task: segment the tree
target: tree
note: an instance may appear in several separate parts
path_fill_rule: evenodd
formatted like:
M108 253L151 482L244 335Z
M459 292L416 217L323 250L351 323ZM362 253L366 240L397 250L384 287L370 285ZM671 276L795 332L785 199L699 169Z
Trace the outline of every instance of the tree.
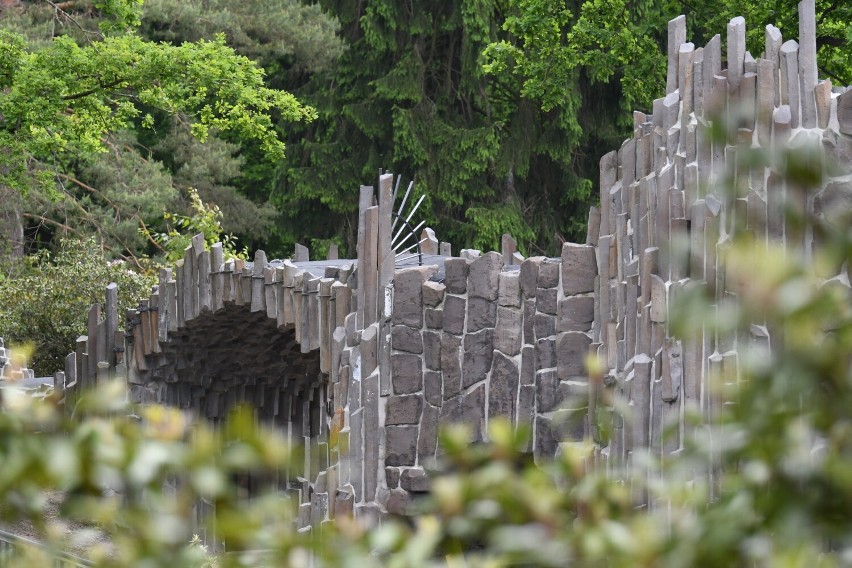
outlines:
M186 117L187 128L197 140L205 141L213 131L237 141L254 141L264 157L274 160L283 157L284 145L278 130L282 124L315 118L314 110L299 103L293 95L264 85L264 73L258 66L226 45L224 36L175 45L145 40L134 31L139 23L141 3L133 0L115 0L97 3L49 4L55 8L49 40L27 38L16 30L0 29L0 148L0 185L7 194L11 189L25 195L33 191L42 192L42 199L76 198L80 189L91 199L115 203L114 196L78 178L75 165L91 166L94 158L119 143L109 136L128 128L151 129L164 114ZM9 22L38 36L37 28L28 27L13 18ZM23 11L24 16L37 21L37 10ZM145 156L124 155L134 162L146 161ZM69 180L76 193L62 190ZM56 28L56 20L68 27ZM68 13L75 6L81 13Z

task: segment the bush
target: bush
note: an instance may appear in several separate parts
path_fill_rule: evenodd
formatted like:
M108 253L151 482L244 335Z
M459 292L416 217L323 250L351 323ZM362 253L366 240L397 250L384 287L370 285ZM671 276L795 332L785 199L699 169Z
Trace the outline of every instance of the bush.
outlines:
M91 305L103 301L105 287L111 282L117 283L119 291L119 309L136 307L139 299L149 294L154 278L131 271L123 261L108 261L93 237L86 240L64 240L55 255L45 250L25 258L12 276L0 281L0 336L10 345L30 345L35 353L29 364L39 375L48 375L63 369L65 356L74 350L77 336L86 334L87 313Z

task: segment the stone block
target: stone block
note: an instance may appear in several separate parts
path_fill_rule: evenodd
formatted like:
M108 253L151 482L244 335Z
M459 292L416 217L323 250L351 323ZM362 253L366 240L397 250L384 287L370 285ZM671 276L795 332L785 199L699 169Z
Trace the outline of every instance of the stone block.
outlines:
M560 262L555 259L545 259L539 266L539 270L537 280L537 288L556 288L559 283Z
M400 476L400 472L399 468L391 467L385 467L385 474L386 484L389 489L393 489L398 487L399 483Z
M425 322L425 326L430 329L443 329L443 310L436 308L426 308L424 315Z
M839 133L845 135L852 136L852 90L848 90L837 97L837 117L839 125Z
M442 374L438 371L424 371L424 394L425 398L428 403L438 407L442 406L443 401L442 392Z
M453 294L465 294L467 291L467 282L469 270L469 263L466 259L460 258L446 258L444 262L446 292Z
M400 486L407 491L414 493L424 493L429 491L430 487L429 479L425 471L420 467L404 469L400 478Z
M468 294L470 298L480 298L492 301L496 301L498 297L499 287L499 278L503 265L503 261L500 254L492 251L475 259L470 265L469 270L467 286Z
M424 331L422 340L423 350L424 356L423 356L425 367L432 370L440 370L441 366L441 336L439 332Z
M443 423L441 419L441 413L438 408L429 404L425 404L423 410L417 448L418 459L422 464L424 460L434 457L437 449L438 433L439 425Z
M413 466L416 460L417 450L418 427L409 425L392 425L386 427L386 451L385 466Z
M438 306L443 301L446 288L445 284L429 281L425 281L422 286L422 290L423 302L425 306L434 307Z
M545 369L555 367L557 366L555 347L555 339L551 337L538 340L535 344L535 353L536 369Z
M536 308L539 312L553 315L557 315L557 288L552 288L546 289L542 288L538 288L536 292Z
M396 350L403 351L410 353L423 353L423 341L420 330L409 327L405 325L394 325L392 328L392 348Z
M484 435L486 430L485 409L485 383L479 385L462 397L462 416L463 422L471 427L472 431L471 441L475 443L484 440Z
M595 252L595 247L588 245L581 245L570 243L564 243L562 250L562 281L564 294L568 296L590 292L594 291L594 281L597 274L597 262Z
M594 318L594 297L590 296L575 296L566 298L560 301L558 306L557 321L557 331L590 331Z
M535 341L535 317L536 313L535 306L535 298L523 300L523 344L533 344Z
M443 320L443 329L445 332L460 335L464 333L467 307L465 298L457 296L450 296L448 295L444 301Z
M579 332L566 332L558 335L556 341L556 349L558 369L558 375L560 380L576 380L578 377L585 378L586 374L585 362L589 352L589 347L591 340L585 333Z
M556 333L556 318L550 315L538 313L534 316L535 339L541 339L552 336Z
M394 279L393 310L393 323L406 325L418 328L423 326L423 304L422 287L425 280L425 274L421 267L396 271Z
M536 373L535 389L536 397L536 412L541 413L550 412L558 408L562 400L557 373L553 370L543 370Z
M522 385L530 385L534 384L536 367L536 348L530 345L522 347L521 354L521 368L520 377Z
M527 298L534 297L537 286L539 266L546 259L543 257L531 257L522 262L519 275L520 290L523 298Z
M499 352L495 352L492 363L489 391L489 418L496 416L502 416L515 421L515 404L518 396L519 378L519 370L515 361Z
M421 390L422 386L422 364L421 357L415 354L401 353L394 353L392 356L392 370L393 392L397 394L410 394Z
M386 406L385 425L413 424L417 424L420 420L423 404L423 396L419 394L392 396L388 397Z
M464 338L463 378L462 382L464 389L480 381L485 379L491 365L493 353L493 329L485 329L475 333L467 334Z
M410 501L411 500L409 494L405 491L401 489L394 489L390 491L385 508L390 515L404 516L409 513Z
M453 335L444 334L441 339L441 367L443 379L443 397L445 401L461 392L462 379L461 360L461 338Z
M661 395L664 402L672 402L678 399L683 377L683 368L682 347L681 342L671 338L666 338L663 348L661 371L662 379L662 384Z
M534 429L534 452L537 457L551 457L555 455L560 440L557 429L554 428L550 417L539 415L535 417Z
M494 347L504 353L510 356L516 355L520 352L522 335L522 322L521 311L516 308L509 308L500 306L497 310L497 323L494 336Z
M497 311L497 304L495 301L477 297L470 297L468 301L467 314L467 333L472 333L487 328L492 328L496 325Z
M513 271L500 272L499 283L498 303L500 306L515 307L520 307L521 298L520 295L520 272L513 269Z

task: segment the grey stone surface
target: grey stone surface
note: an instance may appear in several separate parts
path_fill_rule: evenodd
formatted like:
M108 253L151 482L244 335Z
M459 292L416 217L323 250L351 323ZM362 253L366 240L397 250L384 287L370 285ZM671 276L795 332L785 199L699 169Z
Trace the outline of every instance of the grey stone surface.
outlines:
M466 388L475 383L485 379L491 365L493 350L493 329L485 329L475 333L467 334L464 338L463 379L462 386Z
M463 422L471 427L471 441L475 443L484 440L486 424L485 413L485 384L480 384L462 397L462 405L461 409Z
M404 325L394 325L392 328L392 348L396 350L403 351L410 353L423 353L423 340L421 336L421 331Z
M445 284L429 281L425 281L422 286L422 290L423 302L425 306L434 307L438 306L443 300L446 288Z
M392 356L392 368L393 392L397 394L407 394L416 392L422 390L422 358L415 354L401 353L394 353Z
M402 324L414 327L423 327L423 303L422 286L427 277L428 272L422 267L416 267L396 271L394 279L393 312L392 320L394 324Z
M553 336L556 332L556 317L547 314L537 313L534 317L534 329L536 340Z
M438 429L440 425L444 424L442 411L430 404L424 405L419 434L417 449L418 459L421 464L426 460L434 457L436 453L437 443ZM458 402L455 407L458 408Z
M492 328L496 326L497 312L497 303L494 301L476 297L470 297L468 301L467 312L467 333L472 333L487 328Z
M532 257L525 260L521 265L519 276L520 291L524 299L534 297L537 286L539 267L541 263L545 260L544 257Z
M400 486L407 491L414 493L424 493L430 491L430 484L429 479L425 471L419 467L404 469L400 478Z
M566 332L558 335L556 341L556 352L558 364L558 375L560 380L574 380L586 377L585 361L589 351L591 340L585 333L579 332Z
M437 332L425 331L422 339L424 364L427 369L434 370L441 370L441 334Z
M552 315L557 315L557 289L553 288L545 289L540 287L536 292L536 307L537 311ZM541 265L546 267L546 264Z
M467 313L467 303L465 297L453 296L448 295L445 299L443 313L443 330L448 333L460 335L464 332L465 326L465 321Z
M839 125L839 133L849 136L852 136L852 90L848 90L837 98L837 117Z
M385 466L409 466L414 465L416 461L417 450L418 426L395 425L386 427L386 451Z
M535 344L535 353L536 369L542 369L556 367L556 361L555 338L538 339Z
M444 401L461 393L462 383L461 352L461 338L453 335L444 334L441 339L441 365L443 380L443 395Z
M431 405L439 407L443 405L443 397L442 393L443 389L443 382L442 373L437 371L424 371L424 392L425 400Z
M424 322L426 327L430 329L443 329L443 310L436 308L426 308L424 315Z
M558 259L547 259L539 265L539 269L537 281L537 288L555 288L559 285L560 269L561 265Z
M499 281L498 302L499 306L516 307L520 307L521 303L520 290L520 271L506 271L500 273Z
M668 39L667 43L668 55L668 62L666 92L667 94L675 91L678 87L678 78L677 55L680 45L686 41L686 17L682 15L673 19L668 22Z
M517 355L520 351L522 342L522 313L516 308L509 308L500 306L497 310L497 324L494 333L494 347L504 353L511 356Z
M408 395L391 396L387 398L385 425L414 424L419 423L423 405L423 396L419 394L412 394Z
M567 296L590 292L594 291L594 279L597 274L597 264L594 247L587 245L578 245L570 243L564 243L562 250L562 281L564 293Z
M515 420L515 406L518 395L519 379L519 370L515 361L499 352L495 352L492 363L489 391L489 417L500 416Z
M470 264L468 277L467 290L470 299L477 298L481 298L492 302L497 300L499 291L499 277L503 264L502 258L500 254L496 252L490 252L477 258Z
M565 298L559 302L557 318L557 331L590 331L594 317L594 297L590 296L575 296Z
M447 258L444 262L446 292L453 294L465 294L467 291L467 282L469 270L469 263L466 259L458 258Z

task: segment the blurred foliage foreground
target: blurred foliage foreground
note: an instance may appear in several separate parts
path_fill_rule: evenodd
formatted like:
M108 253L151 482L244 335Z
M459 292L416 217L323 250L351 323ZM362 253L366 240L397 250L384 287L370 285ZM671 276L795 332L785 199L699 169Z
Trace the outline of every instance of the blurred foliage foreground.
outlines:
M832 210L829 219L788 217L788 243L802 230L820 243L813 256L794 246L784 249L742 233L724 248L728 281L737 283L738 307L712 303L703 289L679 297L681 318L676 333L735 333L757 323L769 329L773 348L740 340L738 375L716 377L710 395L721 401L711 426L700 421L702 409L688 409L686 446L672 458L634 452L627 472L605 463L606 440L562 444L556 460L535 464L525 452L528 434L502 422L491 425L488 444L471 446L463 426L442 432L440 462L433 465L430 494L414 503L411 518L386 518L379 527L368 528L356 520L340 517L309 532L294 531L295 500L276 490L246 500L236 482L248 472L272 478L296 456L281 432L259 425L249 410L239 410L220 429L194 422L180 411L157 406L131 407L120 380L68 403L64 412L55 397L37 399L11 389L2 390L0 425L0 512L8 523L30 518L45 545L0 560L2 565L41 566L52 551L76 551L97 566L560 566L852 566L852 309L847 271L852 250L848 214ZM786 156L788 188L821 186L814 169L796 165L819 163ZM216 523L196 528L194 507L203 499L216 507ZM630 416L616 398L595 417L604 433L613 411ZM226 544L226 550L208 549L193 535L196 530ZM48 494L62 496L57 515L47 516Z

